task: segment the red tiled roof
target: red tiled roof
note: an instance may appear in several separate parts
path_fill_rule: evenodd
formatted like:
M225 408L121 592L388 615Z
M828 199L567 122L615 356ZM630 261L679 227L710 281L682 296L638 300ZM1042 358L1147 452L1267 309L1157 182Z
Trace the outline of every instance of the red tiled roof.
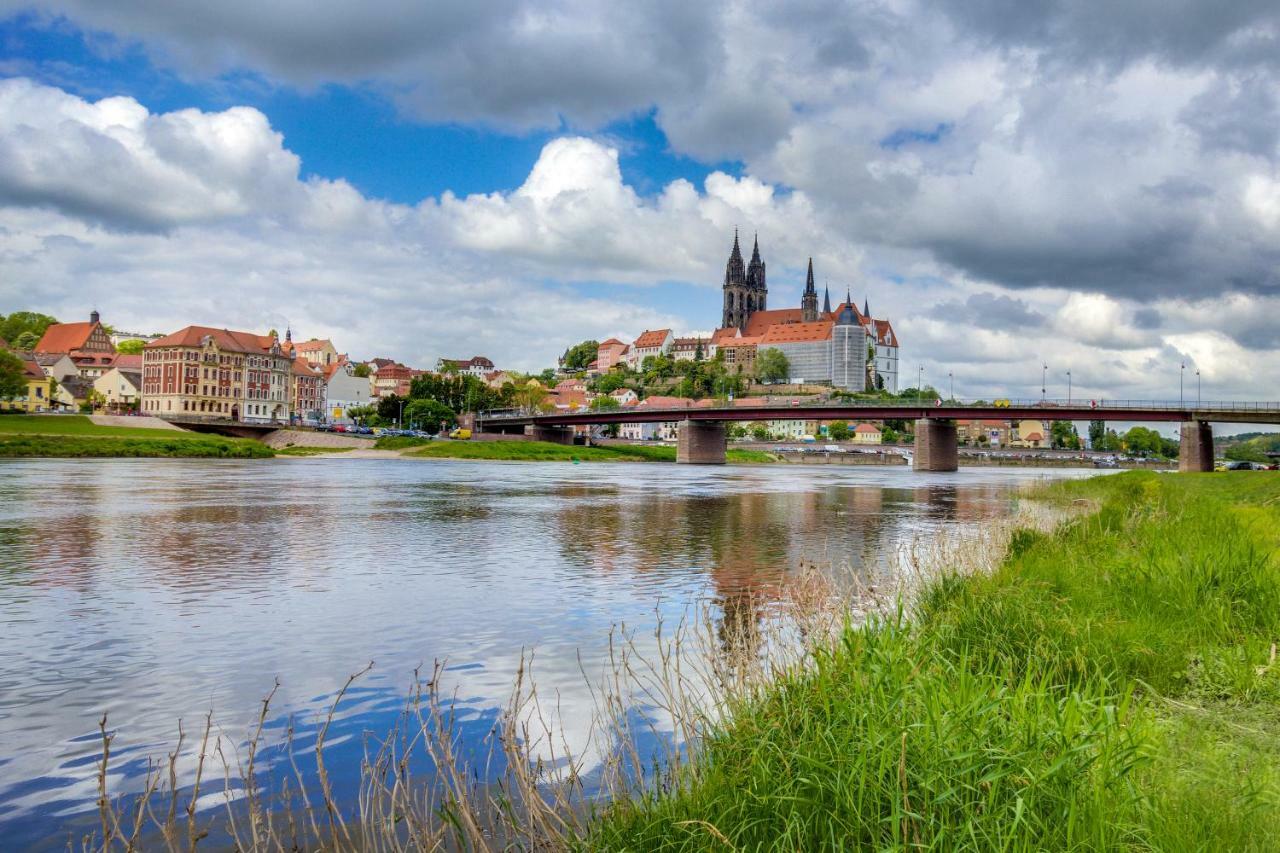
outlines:
M721 345L725 342L736 338L740 336L740 330L736 327L725 327L714 331L711 338L711 342L717 346Z
M319 377L322 375L319 370L304 359L300 358L295 358L292 362L292 372L295 374L314 377Z
M192 325L146 344L144 348L185 347L199 347L204 337L211 336L218 347L222 350L254 354L260 354L270 351L274 339L272 337L245 332Z
M294 344L294 349L300 352L318 351L322 350L327 346L332 348L332 344L330 340L326 339L314 339Z
M638 348L645 348L658 347L662 345L670 333L670 329L663 329L659 330L647 330L635 340L634 346Z
M615 338L610 338L599 343L599 348L610 347L626 347L625 343Z
M1043 441L1043 434L1039 432L1030 432L1025 438L1025 440L1030 441Z
M762 336L771 325L784 324L800 323L803 315L801 309L797 308L758 311L750 315L746 327L742 333L747 336Z
M24 375L29 379L43 380L46 378L44 372L34 360L24 359L23 361Z
M831 321L824 320L811 323L801 323L777 324L769 327L760 339L759 346L766 347L772 344L818 342L830 339L833 325Z
M85 345L94 330L99 324L91 322L79 322L56 324L49 326L36 346L35 352L66 353L80 349Z
M636 406L657 409L680 408L692 408L701 406L704 401L695 401L689 398L656 395L647 397Z
M853 432L863 434L880 434L881 430L869 423L861 423L856 426Z
M743 336L745 337L727 340L718 346L722 349L727 349L747 347L754 347L758 345L761 338L758 336Z
M897 346L898 344L896 336L889 321L887 320L875 320L876 334L877 344L887 346Z
M141 370L143 366L143 358L142 354L117 354L114 359L113 365L122 370Z

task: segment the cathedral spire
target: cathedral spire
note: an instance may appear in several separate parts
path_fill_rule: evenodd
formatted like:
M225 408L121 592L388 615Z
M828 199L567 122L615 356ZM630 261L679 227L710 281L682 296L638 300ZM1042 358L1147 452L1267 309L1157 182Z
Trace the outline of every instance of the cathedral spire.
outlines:
M869 303L864 296L864 305L863 312L864 316L869 317L871 316L869 310Z
M814 280L812 257L809 262L805 289L801 299L802 322L810 323L818 320L817 295Z
M751 261L752 264L757 264L761 263L761 260L758 243L758 232L754 235L753 246L753 251Z
M829 285L824 284L824 304L823 308L824 314L830 314L832 310L831 307L829 293Z

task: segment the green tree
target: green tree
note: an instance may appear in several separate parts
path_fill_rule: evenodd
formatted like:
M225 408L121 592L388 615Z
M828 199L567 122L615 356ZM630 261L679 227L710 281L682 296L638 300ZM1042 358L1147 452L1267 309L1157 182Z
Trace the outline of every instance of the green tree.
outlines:
M567 349L561 358L561 366L567 371L577 371L586 369L590 363L598 357L599 344L596 340L586 340Z
M117 352L123 354L137 355L142 353L144 348L144 342L138 339L124 340L116 347Z
M353 376L361 378L368 378L371 374L371 369L369 363L359 363L354 366L353 371Z
M1051 425L1051 447L1058 449L1079 449L1080 445L1079 436L1073 423L1069 421L1054 421Z
M886 425L886 427L882 430L881 439L882 443L887 444L896 444L901 440L901 436L898 430L895 429Z
M49 326L59 322L52 316L30 311L18 311L6 316L0 315L0 337L21 349L29 349L35 345ZM17 341L28 333L34 338L28 346L20 346Z
M15 349L28 352L34 350L39 341L40 337L31 331L25 331L19 335L16 339L11 342Z
M1105 421L1096 419L1089 422L1088 431L1089 444L1092 449L1099 450L1104 442L1107 430Z
M0 398L9 399L26 396L27 384L23 360L7 350L0 349Z
M627 376L623 371L612 370L596 379L592 384L592 389L597 393L607 395L626 386Z
M786 356L781 350L774 348L767 348L758 352L755 363L755 373L758 380L765 384L770 384L788 381L790 374L790 365Z
M370 405L359 407L351 407L346 412L347 417L359 424L366 425L372 425L376 422L380 421L377 407Z
M757 441L765 441L769 440L771 436L767 427L763 422L756 422L751 428L751 436Z
M410 401L410 397L402 397L394 394L390 394L379 398L376 405L377 415L380 420L385 423L395 423L401 418L402 404L407 405Z
M457 420L456 414L452 409L436 400L426 399L415 399L407 403L404 410L404 418L405 424L413 428L432 433L437 433L452 426Z
M843 441L848 440L851 435L851 431L846 421L833 421L827 425L827 434L829 438L835 441Z
M596 412L605 411L612 411L620 409L621 405L617 399L603 394L592 399L589 405L589 409Z

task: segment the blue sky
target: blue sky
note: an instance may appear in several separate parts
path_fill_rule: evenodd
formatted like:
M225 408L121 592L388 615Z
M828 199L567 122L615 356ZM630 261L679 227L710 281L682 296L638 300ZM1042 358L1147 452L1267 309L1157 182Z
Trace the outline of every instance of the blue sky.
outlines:
M1280 9L1259 6L1228 17L1195 10L1155 21L1133 0L1091 8L1050 4L1029 17L966 4L837 0L792 4L786 13L727 1L496 0L491 4L324 0L0 0L0 313L28 307L78 317L92 303L121 324L151 329L201 322L258 329L290 323L304 335L332 336L359 358L385 354L417 364L483 352L510 367L538 370L583 337L633 337L648 327L707 331L719 321L719 286L734 226L759 234L769 272L771 308L797 304L809 256L819 283L869 301L902 339L903 373L954 374L960 395L1038 396L1041 363L1072 373L1080 395L1176 398L1179 363L1201 368L1209 397L1280 395L1280 273L1280 64L1264 36L1280 27Z

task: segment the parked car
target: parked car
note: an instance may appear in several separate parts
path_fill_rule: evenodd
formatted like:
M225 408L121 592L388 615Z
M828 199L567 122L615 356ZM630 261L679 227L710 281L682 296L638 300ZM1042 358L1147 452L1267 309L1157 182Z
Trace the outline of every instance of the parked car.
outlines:
M1266 466L1250 461L1231 461L1225 465L1224 470L1229 471L1241 471L1266 470Z

